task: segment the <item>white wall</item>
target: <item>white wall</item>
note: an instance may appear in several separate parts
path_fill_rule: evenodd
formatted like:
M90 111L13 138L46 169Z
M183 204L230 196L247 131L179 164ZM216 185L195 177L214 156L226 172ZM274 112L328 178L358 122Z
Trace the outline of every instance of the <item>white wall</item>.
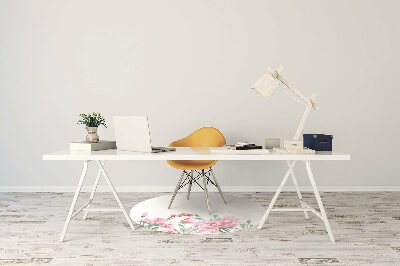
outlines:
M399 186L400 95L399 90L400 65L399 20L400 1L244 1L199 1L176 0L162 1L44 1L0 0L0 148L0 186L71 186L76 184L82 166L76 162L43 162L41 154L67 148L69 142L84 139L84 128L76 124L79 112L101 111L109 121L110 127L99 131L101 138L113 139L112 115L147 114L150 118L152 136L155 145L164 145L202 126L215 126L224 133L230 144L240 140L253 140L262 144L267 137L291 138L304 108L279 92L268 103L248 89L265 71L268 66L285 65L285 77L306 94L316 93L320 110L311 116L305 132L334 134L334 149L351 153L352 162L315 162L315 172L319 184L325 186ZM169 186L176 182L179 173L162 162L117 162L108 164L116 184L124 186ZM237 162L220 162L216 170L223 185L276 185L284 172L285 163ZM299 168L299 176L304 178L304 170ZM301 178L300 183L307 185L306 179Z

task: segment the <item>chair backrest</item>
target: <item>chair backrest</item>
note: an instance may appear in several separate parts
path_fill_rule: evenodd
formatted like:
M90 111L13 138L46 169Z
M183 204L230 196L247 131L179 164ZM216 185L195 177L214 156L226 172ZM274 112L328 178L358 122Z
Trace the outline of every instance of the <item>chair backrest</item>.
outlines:
M218 129L211 127L204 127L195 131L186 137L182 139L175 141L170 144L170 147L220 147L225 145L226 141L222 133Z

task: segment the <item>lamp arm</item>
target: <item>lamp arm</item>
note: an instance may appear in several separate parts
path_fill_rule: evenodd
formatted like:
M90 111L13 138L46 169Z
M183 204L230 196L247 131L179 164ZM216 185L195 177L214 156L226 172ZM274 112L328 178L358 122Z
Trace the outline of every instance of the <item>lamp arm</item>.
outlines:
M302 133L307 120L309 115L312 108L316 108L314 106L314 101L316 97L317 96L313 93L310 98L311 99L307 99L307 105L302 117L299 124L295 134L293 138L293 140L300 140L300 137Z
M306 97L306 96L296 89L291 87L283 78L281 75L282 67L280 67L280 68L274 71L270 71L270 73L274 78L278 80L287 88L297 96L298 98L295 97L289 94L288 95L298 102L306 105L306 108L301 119L295 134L293 138L293 140L300 140L301 135L303 131L304 127L310 113L311 109L313 109L317 110L317 105L316 107L315 101L316 95L313 93L310 98Z
M308 97L303 94L298 90L292 87L283 79L281 75L278 75L276 78L286 87L290 90L296 95L304 101L303 105L304 104L309 104L307 103L311 100Z

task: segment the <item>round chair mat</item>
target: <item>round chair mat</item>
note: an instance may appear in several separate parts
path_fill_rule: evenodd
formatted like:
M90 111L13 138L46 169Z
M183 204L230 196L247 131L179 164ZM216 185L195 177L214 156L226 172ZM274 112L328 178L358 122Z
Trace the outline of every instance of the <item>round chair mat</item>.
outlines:
M212 211L210 216L208 213L206 201L204 193L191 193L189 201L186 193L176 194L176 196L170 210L168 206L172 195L161 196L149 199L139 203L132 208L130 212L130 216L133 221L140 225L150 229L169 233L190 234L218 234L232 232L237 232L241 230L252 228L257 226L265 210L262 206L248 199L244 198L230 196L226 196L227 204L224 203L218 193L209 193L209 198Z

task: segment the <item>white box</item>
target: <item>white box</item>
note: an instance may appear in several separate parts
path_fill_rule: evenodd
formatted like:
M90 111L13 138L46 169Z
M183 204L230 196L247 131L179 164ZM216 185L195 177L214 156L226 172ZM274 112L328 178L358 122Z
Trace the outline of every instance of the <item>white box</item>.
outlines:
M290 150L299 150L303 149L303 141L299 140L285 140L284 143L284 148Z

